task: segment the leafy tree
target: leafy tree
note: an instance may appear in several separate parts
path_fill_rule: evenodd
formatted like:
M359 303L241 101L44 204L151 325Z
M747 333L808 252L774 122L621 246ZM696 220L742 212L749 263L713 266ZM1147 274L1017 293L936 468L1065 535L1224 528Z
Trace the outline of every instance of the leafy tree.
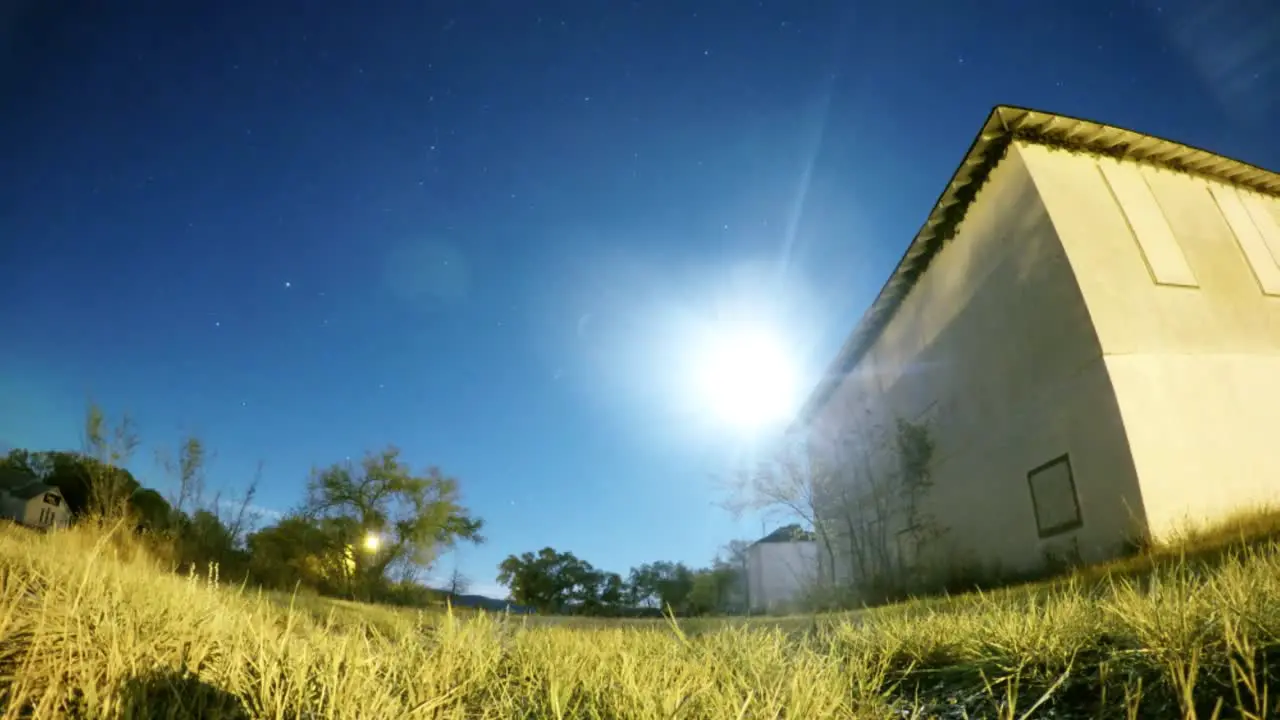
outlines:
M480 533L483 523L460 504L458 481L432 466L424 474L416 474L399 459L399 449L388 447L380 452L368 454L361 463L339 463L314 473L309 481L303 512L308 517L330 520L325 529L336 534L331 540L351 557L351 586L354 593L367 595L385 582L387 571L394 565L429 567L441 551L455 546L459 541L484 542Z
M291 514L274 525L262 529L250 535L247 540L251 575L259 582L269 587L291 589L298 585L324 593L335 594L349 592L352 567L352 554L340 538L353 532L350 519L344 518L317 519L298 514Z
M627 584L628 603L637 607L658 607L660 603L659 592L659 583L660 579L652 564L646 564L630 569Z
M688 611L694 615L702 615L716 612L719 608L719 595L714 572L705 568L694 573L693 586L688 599Z
M248 553L237 546L236 537L216 513L206 509L197 509L189 516L184 513L175 513L176 521L172 533L179 566L183 568L193 568L203 571L212 564L217 564L223 577L242 579L249 566Z
M40 481L58 488L64 496L69 510L76 516L82 517L88 514L93 498L95 482L105 482L111 484L121 496L129 500L142 486L127 469L102 465L97 459L81 453L64 451L32 451L24 449L12 449L0 462L0 466L17 478Z
M174 529L178 519L177 515L174 510L161 494L153 489L140 487L131 494L129 501L129 505L140 529L144 529L159 533L168 532Z
M692 615L700 615L716 613L727 613L735 610L734 592L739 581L739 570L730 564L717 561L712 567L698 570L694 572L691 589L686 601L685 611Z
M682 563L676 563L665 573L659 587L660 597L664 606L672 608L678 611L682 610L687 611L688 602L694 586L694 571Z
M570 589L568 596L568 603L575 612L586 615L604 615L606 611L601 599L604 588L606 574L596 569L585 561L581 561L573 576L574 582Z
M606 611L617 611L626 605L627 595L626 583L618 573L605 573L600 591L599 600Z
M53 473L52 460L53 453L47 452L34 452L19 448L10 448L0 460L0 467L17 480L24 481L28 479L32 479L44 481Z
M575 605L593 607L599 603L602 581L601 575L588 563L567 552L558 552L548 546L537 553L526 552L520 556L511 555L500 564L497 581L508 587L513 601L546 613L563 611Z
M638 605L656 605L664 610L668 608L677 613L685 612L689 596L693 589L694 572L682 563L661 561L642 565L631 570L630 579L633 601Z

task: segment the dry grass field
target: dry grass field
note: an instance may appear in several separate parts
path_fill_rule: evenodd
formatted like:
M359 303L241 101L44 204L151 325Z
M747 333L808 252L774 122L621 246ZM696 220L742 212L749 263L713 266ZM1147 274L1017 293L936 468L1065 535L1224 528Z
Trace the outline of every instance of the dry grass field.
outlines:
M211 578L170 574L131 539L88 527L42 536L12 527L0 528L0 707L4 718L541 718L741 720L787 718L1259 718L1280 716L1268 688L1280 686L1280 545L1274 542L1275 515L1259 514L1115 566L1087 571L1053 584L898 605L845 615L742 621L556 623L547 619L415 612L311 598L291 598L220 585Z

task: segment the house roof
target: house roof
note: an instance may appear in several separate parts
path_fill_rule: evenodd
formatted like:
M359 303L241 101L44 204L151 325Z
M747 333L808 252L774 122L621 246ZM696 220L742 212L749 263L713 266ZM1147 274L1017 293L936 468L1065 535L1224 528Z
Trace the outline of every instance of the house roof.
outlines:
M6 490L7 494L13 497L25 500L28 500L42 494L53 492L61 495L60 491L55 487L37 481Z
M799 412L793 430L803 427L826 405L841 382L867 352L945 243L952 240L978 193L1013 141L1023 141L1055 148L1141 162L1227 182L1273 196L1280 196L1280 174L1193 147L1121 128L1076 118L1002 104L994 108L894 271Z
M28 473L8 465L0 464L0 491L5 491L31 483L35 479Z
M772 543L782 543L812 541L815 539L814 533L804 530L799 524L791 524L777 529L756 541L753 545Z

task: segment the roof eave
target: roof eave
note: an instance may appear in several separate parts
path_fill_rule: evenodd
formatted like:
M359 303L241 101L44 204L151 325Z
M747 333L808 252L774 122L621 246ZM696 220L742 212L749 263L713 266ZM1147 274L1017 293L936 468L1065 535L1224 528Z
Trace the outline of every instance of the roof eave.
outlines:
M803 431L832 397L836 389L867 352L943 245L955 236L968 209L1011 143L1019 141L1151 164L1240 185L1265 194L1280 196L1280 174L1191 146L1091 121L1013 106L996 105L896 267L803 406L788 432Z

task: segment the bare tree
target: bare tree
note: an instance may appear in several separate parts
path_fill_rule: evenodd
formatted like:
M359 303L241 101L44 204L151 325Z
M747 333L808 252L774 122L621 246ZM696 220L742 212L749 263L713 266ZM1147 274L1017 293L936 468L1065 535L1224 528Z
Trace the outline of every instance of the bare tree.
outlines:
M812 528L819 546L819 571L814 596L839 591L848 598L875 599L903 592L904 588L920 582L917 564L925 546L941 533L925 509L925 497L931 487L930 468L933 446L925 427L900 420L878 422L867 404L847 399L842 406L829 408L827 421L808 426L803 434L792 434L781 443L774 455L750 472L742 473L732 488L727 507L738 514L746 510L771 511L795 519Z
M461 572L461 571L456 565L450 575L447 582L446 591L452 596L458 596L466 593L471 588L471 582L469 578Z
M738 518L748 511L761 511L784 520L797 520L803 525L814 530L823 553L826 567L830 567L835 561L835 551L829 526L830 519L825 509L831 490L832 479L823 466L814 462L805 439L794 434L782 439L772 455L751 468L740 473L731 481L728 497L723 506Z
M223 519L233 541L237 546L243 543L247 535L260 519L259 514L253 510L253 501L262 478L264 463L260 459L255 467L254 476L239 499L235 504L235 511Z
M208 458L203 442L197 437L192 435L183 439L179 445L176 459L167 455L163 450L156 450L157 460L167 475L176 481L176 487L169 492L168 502L177 513L189 513L203 508Z
M110 426L100 405L90 402L86 412L82 442L84 455L94 461L89 463L89 508L92 513L104 518L120 517L128 511L128 500L135 488L128 482L131 478L124 469L124 465L131 459L139 444L136 428L130 416L125 413L114 426Z
M253 509L253 500L260 484L264 465L262 461L258 461L252 478L241 494L224 499L224 489L215 490L211 497L207 496L209 463L216 457L199 437L190 434L179 443L176 458L160 450L156 453L157 461L175 483L167 498L175 514L190 516L199 511L211 513L225 529L234 545L239 547L258 518Z
M721 552L713 562L713 567L722 565L732 570L733 576L733 581L728 591L729 596L725 602L730 608L742 611L748 610L750 605L749 558L751 542L743 540L733 540L723 547Z
M835 544L842 549L845 576L859 588L864 599L879 599L903 594L925 582L922 572L927 546L943 532L926 509L926 498L933 485L930 473L934 448L927 427L898 418L884 422L877 421L867 409L857 413L846 413L836 427L829 427L818 442L815 463L829 479L823 486L829 493L819 505L825 509L823 529L839 538Z
M822 477L822 530L828 537L832 547L830 576L833 581L840 577L845 585L877 583L892 572L893 559L889 542L893 511L890 499L893 493L878 466L877 450L882 447L883 437L882 426L875 422L869 409L855 406L851 401L826 425L815 428L809 438L813 470Z

